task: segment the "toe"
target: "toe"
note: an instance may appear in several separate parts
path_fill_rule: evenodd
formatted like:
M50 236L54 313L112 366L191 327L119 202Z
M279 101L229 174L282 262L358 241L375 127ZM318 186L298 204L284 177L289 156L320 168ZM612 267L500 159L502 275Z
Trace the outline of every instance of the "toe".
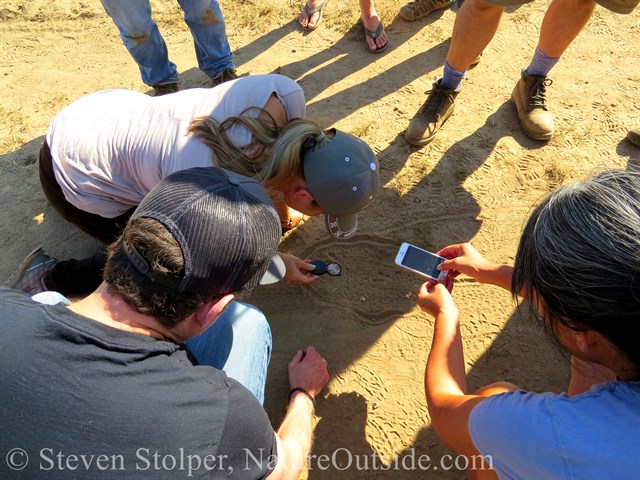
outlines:
M388 38L384 29L376 40L376 44L377 48L381 48L385 46L388 42Z

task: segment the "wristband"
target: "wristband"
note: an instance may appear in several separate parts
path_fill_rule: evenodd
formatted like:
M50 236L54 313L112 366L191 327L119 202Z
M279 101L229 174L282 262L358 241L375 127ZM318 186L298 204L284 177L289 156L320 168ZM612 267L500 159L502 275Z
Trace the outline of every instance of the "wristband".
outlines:
M316 405L315 398L305 389L301 387L294 387L289 391L288 398L288 403L290 403L292 397L296 392L300 392L304 394L312 403L314 410L315 410Z

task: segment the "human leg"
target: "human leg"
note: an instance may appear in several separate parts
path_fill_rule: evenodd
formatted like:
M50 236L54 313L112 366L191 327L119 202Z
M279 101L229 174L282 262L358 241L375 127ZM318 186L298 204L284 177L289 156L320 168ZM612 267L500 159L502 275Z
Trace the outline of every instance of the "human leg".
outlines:
M550 57L559 58L583 29L588 22L595 8L596 4L593 0L553 0L546 12L541 26L538 47L545 54Z
M39 260L36 256L31 261L24 259L28 263L33 263L17 270L11 286L29 292L45 289L57 291L68 296L82 296L92 292L102 282L102 274L107 255L103 252L82 260L68 260L58 261L41 252ZM41 184L46 197L54 208L63 218L103 244L110 244L120 235L135 208L130 209L121 215L111 219L83 211L68 202L55 178L51 153L46 140L40 150L39 165L39 172Z
M100 0L108 15L112 18L118 29L125 46L138 65L141 73L142 81L146 84L151 86L155 85L176 84L178 77L175 64L169 61L167 47L157 27L151 16L151 8L148 0Z
M192 34L199 68L207 75L212 78L222 75L227 70L235 69L232 59L232 53L227 39L225 21L221 10L216 0L177 0L184 12L184 19Z
M388 43L388 38L386 32L382 26L382 23L375 9L373 0L359 0L362 21L365 29L365 40L368 50L373 53L378 52L385 48ZM370 33L366 33L368 30Z
M76 207L65 199L64 194L55 177L50 149L45 140L40 152L39 163L39 175L42 188L47 199L60 216L93 238L105 244L113 242L122 232L135 207L114 218L107 218L81 210Z
M474 61L484 50L496 33L501 20L504 7L486 2L482 0L466 0L460 8L455 18L451 42L447 55L446 60L452 68L458 71L465 72Z
M539 42L531 62L523 72L513 91L512 96L523 131L530 137L537 140L549 140L552 136L555 128L552 114L548 110L546 103L546 87L552 83L547 76L552 67L559 61L561 56L586 25L594 10L596 3L592 0L553 0L545 14L541 28Z
M434 83L432 88L429 92L426 100L412 119L405 134L406 141L412 145L421 146L431 141L442 126L453 113L455 100L460 90L460 83L466 71L483 51L486 46L493 37L498 28L504 7L490 4L480 0L467 0L462 6L455 19L451 43L446 60L445 77Z
M228 376L238 381L253 393L260 402L264 402L264 389L272 344L270 327L265 317L256 307L239 302L234 300L225 310L213 325L205 332L187 342L187 346L199 364L211 366L225 371Z

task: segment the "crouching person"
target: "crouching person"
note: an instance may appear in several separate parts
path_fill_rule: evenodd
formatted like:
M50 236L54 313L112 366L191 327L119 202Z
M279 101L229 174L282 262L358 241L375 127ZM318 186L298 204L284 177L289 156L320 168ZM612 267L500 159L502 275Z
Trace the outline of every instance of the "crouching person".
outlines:
M281 235L280 220L265 190L253 180L213 167L184 170L168 176L149 193L128 223L121 237L110 248L102 285L88 297L73 303L50 291L31 298L18 291L0 289L0 369L4 384L0 412L2 458L12 458L0 471L31 479L48 469L57 478L148 478L271 478L297 478L305 464L312 440L314 398L328 381L327 363L311 346L297 353L288 367L292 391L288 412L277 434L261 405L271 346L270 328L260 310L233 300L236 295L266 281L282 277L282 266L272 263Z

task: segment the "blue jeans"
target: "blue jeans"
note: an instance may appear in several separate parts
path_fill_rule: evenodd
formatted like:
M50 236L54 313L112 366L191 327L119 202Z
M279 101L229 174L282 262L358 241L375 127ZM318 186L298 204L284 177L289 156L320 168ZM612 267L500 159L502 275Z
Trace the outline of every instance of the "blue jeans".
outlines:
M263 313L254 306L234 301L225 310L215 323L203 333L187 342L187 346L200 364L209 365L222 370L230 377L238 381L255 395L262 405L264 398L264 391L268 366L271 356L272 339L270 327Z
M102 5L117 27L125 46L138 65L143 82L148 85L159 85L178 82L176 65L169 60L167 48L155 22L151 16L151 8L148 0L101 0ZM193 36L199 68L210 77L218 76L227 69L234 68L231 51L228 43L223 15L216 0L177 0L184 12L184 19Z
M259 401L263 403L268 364L271 356L272 339L269 325L265 317L260 310L253 306L233 301L224 311L214 324L203 333L187 342L187 346L200 365L208 365L224 371L228 377L235 379L252 392ZM70 304L69 300L57 292L46 291L35 295L31 298L40 303L53 305L59 303Z

